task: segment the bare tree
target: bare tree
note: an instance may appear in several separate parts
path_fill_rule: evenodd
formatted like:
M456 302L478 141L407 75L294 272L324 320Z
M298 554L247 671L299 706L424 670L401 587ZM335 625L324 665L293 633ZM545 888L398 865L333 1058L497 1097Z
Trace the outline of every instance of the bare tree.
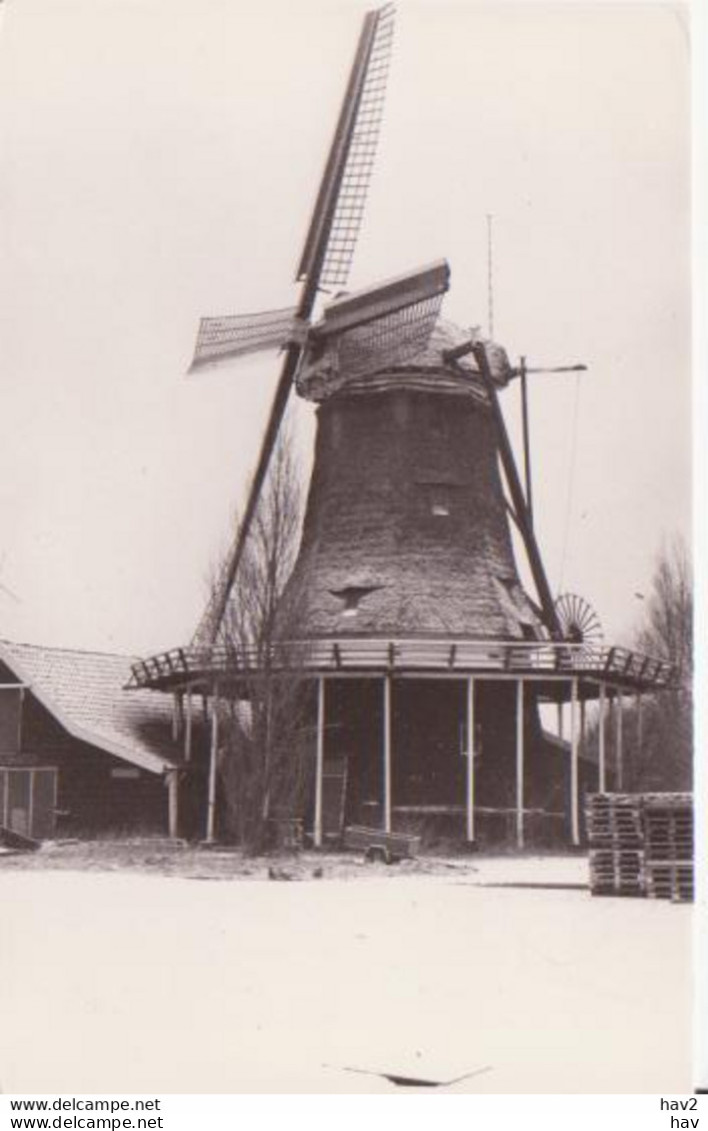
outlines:
M632 752L631 765L632 786L637 789L690 789L692 780L693 736L692 732L693 628L693 585L690 555L684 539L676 537L663 546L658 556L643 621L636 634L635 645L641 651L672 663L676 676L674 685L670 690L648 697L643 709L641 733L636 710L629 714L629 747Z
M691 790L692 781L693 742L692 729L693 625L693 589L690 557L685 542L678 537L665 543L658 553L650 590L645 600L644 615L631 640L630 646L651 657L664 660L673 666L675 677L671 688L644 695L633 703L625 698L622 710L624 762L623 788L637 792ZM596 714L589 722L585 749L595 760L598 756L598 719Z
M276 448L221 627L219 643L228 651L230 671L237 673L221 703L221 743L219 767L227 834L250 851L260 852L271 845L277 824L303 818L312 776L313 747L312 718L312 686L305 669L305 645L300 642L302 621L301 604L285 590L297 554L302 516L302 488L290 435L286 430Z
M669 661L675 668L679 686L690 693L693 670L693 583L690 557L685 541L679 535L663 546L658 556L644 620L636 635L636 644L641 650Z

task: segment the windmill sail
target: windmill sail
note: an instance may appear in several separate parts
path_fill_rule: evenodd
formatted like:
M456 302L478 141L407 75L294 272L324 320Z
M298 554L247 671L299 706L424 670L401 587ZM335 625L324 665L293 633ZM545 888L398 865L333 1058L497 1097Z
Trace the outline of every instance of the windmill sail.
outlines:
M446 260L441 260L425 268L409 273L329 304L325 309L323 320L313 330L312 334L316 341L334 337L338 368L353 377L391 364L402 365L426 347L439 314L443 296L449 287L450 271Z
M299 280L317 277L319 286L343 286L347 281L360 229L380 133L392 47L394 26L394 5L389 4L366 15L352 72L332 144L297 274Z
M338 362L340 370L352 378L393 365L401 366L419 354L426 348L439 315L443 296L437 295L419 302L402 310L382 317L342 335L338 344Z
M353 329L431 298L443 295L449 288L450 270L446 260L442 259L429 265L344 296L326 304L322 320L312 329L313 337L321 339Z
M271 348L283 348L297 333L296 307L257 313L216 317L205 317L201 319L193 358L189 372L226 360Z
M414 336L417 349L425 347L444 294L449 287L450 268L444 259L433 264L333 301L325 307L323 319L310 332L315 347L334 335L342 336L346 331L353 331L352 348L356 348L357 341L385 344L394 356L397 340L404 352ZM202 318L190 372L233 358L272 348L282 348L291 343L305 344L309 335L307 323L298 318L297 308L293 307L256 313Z
M378 139L393 32L393 5L387 5L366 15L329 157L302 255L297 278L305 281L295 313L296 323L309 323L321 282L345 281L355 246ZM210 601L195 634L194 643L199 646L212 643L217 639L270 462L304 346L301 340L289 341L244 512L222 581Z

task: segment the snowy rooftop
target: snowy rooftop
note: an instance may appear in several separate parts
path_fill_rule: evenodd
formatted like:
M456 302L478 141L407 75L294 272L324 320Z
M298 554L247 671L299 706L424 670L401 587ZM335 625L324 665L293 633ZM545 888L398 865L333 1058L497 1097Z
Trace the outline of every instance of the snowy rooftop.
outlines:
M72 736L153 772L161 772L174 764L174 752L170 740L171 709L168 701L146 693L126 694L123 688L130 674L133 657L106 653L71 650L0 641L0 664L8 669L17 681L28 686L34 696Z

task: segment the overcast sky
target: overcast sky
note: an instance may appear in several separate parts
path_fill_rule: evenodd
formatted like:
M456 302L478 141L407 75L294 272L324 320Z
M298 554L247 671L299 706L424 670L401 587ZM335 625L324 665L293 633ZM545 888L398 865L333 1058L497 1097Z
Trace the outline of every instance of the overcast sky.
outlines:
M200 617L209 567L228 540L229 524L253 466L279 366L276 354L186 379L199 316L279 306L295 301L293 275L363 13L359 0L253 4L218 0L6 0L0 32L0 356L2 367L0 494L0 636L50 644L143 652L186 642ZM537 530L552 588L579 591L596 607L609 638L624 637L638 618L661 538L690 528L690 420L689 39L684 11L664 5L403 2L400 2L384 130L351 284L358 287L445 255L453 271L445 314L464 324L487 323L486 214L494 214L494 330L513 358L524 352L532 364L587 363L587 375L533 377L531 412ZM312 436L313 409L300 402L295 421L306 457ZM514 384L502 396L510 427L516 430L519 391Z

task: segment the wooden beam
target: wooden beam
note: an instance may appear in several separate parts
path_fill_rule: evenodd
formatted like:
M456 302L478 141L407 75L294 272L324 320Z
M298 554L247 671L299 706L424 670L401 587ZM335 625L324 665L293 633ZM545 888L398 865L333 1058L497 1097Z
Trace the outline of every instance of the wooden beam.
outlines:
M18 714L17 739L17 749L18 753L23 753L23 735L24 719L27 685L21 685L19 694L20 698L20 708Z
M478 342L472 349L488 399L497 432L499 451L513 506L518 518L533 578L548 629L554 639L560 639L562 634L550 588L548 583L516 465L484 345Z
M598 729L598 765L599 777L598 786L600 794L606 792L606 762L605 735L606 721L605 717L606 699L606 688L604 682L600 683L599 706Z
M185 761L190 762L192 753L193 719L192 690L188 688L186 694L186 716L184 736L184 753Z
M623 716L621 696L616 691L615 696L615 707L616 715L615 719L616 731L616 744L615 748L616 762L616 785L618 791L622 791L624 786L623 745Z
M34 770L30 769L29 776L29 795L28 808L27 831L27 835L30 837L34 837L34 831L33 827L34 817L34 796L35 774Z
M504 504L507 512L509 516L512 520L517 528L520 534L524 535L523 534L522 528L518 518L513 508L509 502L505 497L504 500Z
M391 687L391 676L387 673L384 678L383 691L383 823L384 831L388 833L392 832L392 801L391 778L392 748Z
M172 697L172 740L176 742L179 738L180 730L180 715L179 711L180 707L180 693L175 691Z
M212 699L211 718L211 734L207 808L206 842L213 843L215 836L216 789L217 779L218 743L218 712L219 696L218 685L215 685Z
M570 784L571 798L571 838L573 846L578 846L580 842L579 817L579 801L578 760L579 750L577 718L578 683L576 677L571 682L571 780Z
M475 753L475 727L474 704L475 682L473 677L467 677L467 704L466 719L467 733L466 737L467 759L467 784L466 807L467 841L471 843L475 841L475 815L474 811L475 791L475 767L474 763Z
M524 459L526 500L528 511L529 521L533 529L533 511L531 465L529 416L528 405L526 358L522 356L520 360L520 382L522 413Z
M323 836L323 825L322 821L323 809L323 782L325 730L325 678L321 675L318 680L316 746L316 770L314 827L313 834L314 846L318 848L322 846Z
M179 775L177 770L170 770L168 774L167 786L168 790L168 834L170 838L175 839L178 837L178 829L179 823L178 810L179 788Z
M523 850L524 844L524 712L524 679L519 679L517 683L516 712L516 839L518 848Z

